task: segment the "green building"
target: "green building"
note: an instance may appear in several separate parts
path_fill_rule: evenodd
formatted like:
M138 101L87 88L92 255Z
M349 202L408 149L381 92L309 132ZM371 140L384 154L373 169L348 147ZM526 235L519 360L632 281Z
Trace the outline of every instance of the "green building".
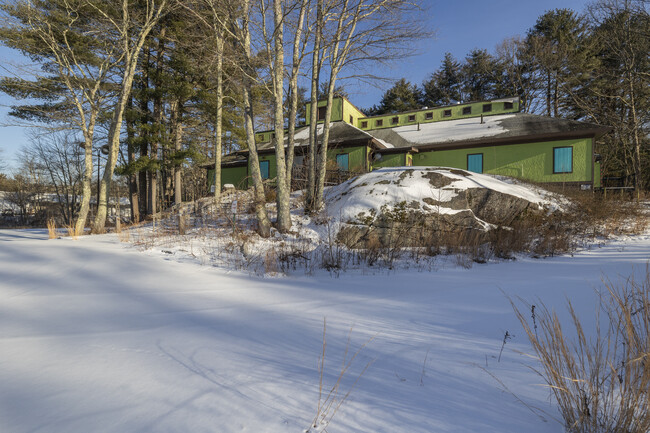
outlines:
M508 176L541 183L558 183L575 185L583 189L600 188L600 161L594 150L594 141L610 128L571 120L521 113L519 98L510 98L423 109L395 114L367 117L345 98L335 98L333 107L328 152L332 171L352 175L383 167L402 166L440 166L464 169L475 172ZM232 184L239 188L249 187L247 150L225 156L222 168L222 184ZM274 135L273 130L255 133L260 155L260 167L264 178L273 179L275 175ZM296 130L294 169L298 180L308 152L308 125ZM318 101L318 121L321 131L326 101ZM214 169L209 171L209 178L214 180Z

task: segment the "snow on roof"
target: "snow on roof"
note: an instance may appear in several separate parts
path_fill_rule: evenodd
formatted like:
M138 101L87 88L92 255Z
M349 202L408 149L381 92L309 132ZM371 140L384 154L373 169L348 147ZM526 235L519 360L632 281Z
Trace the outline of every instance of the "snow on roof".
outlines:
M481 123L481 117L476 117L428 123L424 123L419 125L412 125L393 128L393 131L409 142L417 144L423 144L437 142L468 140L498 135L508 131L501 125L501 121L514 117L515 113L506 115L488 116L483 118L483 123Z

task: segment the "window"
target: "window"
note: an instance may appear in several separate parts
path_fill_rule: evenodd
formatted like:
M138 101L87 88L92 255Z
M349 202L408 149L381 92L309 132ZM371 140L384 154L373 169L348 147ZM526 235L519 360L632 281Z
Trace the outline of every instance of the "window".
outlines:
M408 122L415 122L416 118L417 117L413 114L414 115L409 115L408 118Z
M260 141L264 140L264 136L263 134L259 134L258 136L258 140L260 140Z
M483 113L490 112L492 111L492 104L484 104L482 108Z
M399 123L399 118L400 117L396 116L392 118L391 119L391 124L395 125Z
M344 171L348 171L349 167L349 154L345 153L347 154L342 154L336 155L336 161L338 170Z
M443 117L451 117L452 115L452 110L450 109L448 109L443 111Z
M361 128L367 128L368 126L368 122L366 121L362 121L361 124Z
M275 139L276 135L275 133L271 133L271 140Z
M318 107L317 121L318 120L324 120L325 118L326 110L326 106L322 107Z
M352 115L350 115L349 118L349 122L350 124L354 124L354 119Z
M469 107L463 107L462 112L463 115L466 115L471 114L472 110L471 106L467 106Z
M296 167L302 166L304 163L305 157L301 155L299 155L294 157L293 166Z
M260 161L259 166L260 164L260 168L261 174L262 179L269 179L269 174L270 176L269 169L269 161Z
M511 102L504 102L504 109L512 109L513 107L513 103Z
M375 121L377 127L379 127L383 126L383 119L378 119L380 120L376 120L376 123Z
M472 172L479 173L483 173L483 154L482 153L478 154L467 154L467 170Z
M572 173L572 147L555 147L553 150L553 173Z
M432 120L433 118L433 112L428 112L426 113L425 114L425 119L428 120Z

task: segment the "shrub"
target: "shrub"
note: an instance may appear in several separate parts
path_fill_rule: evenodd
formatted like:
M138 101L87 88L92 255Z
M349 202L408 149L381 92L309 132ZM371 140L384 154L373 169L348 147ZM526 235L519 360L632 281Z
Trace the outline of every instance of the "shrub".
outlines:
M639 283L631 279L622 284L614 285L610 281L605 282L606 291L601 294L600 306L605 316L596 318L596 327L592 336L585 331L582 322L569 301L568 308L576 337L567 337L556 314L542 305L536 314L536 328L529 325L526 314L513 305L517 316L524 328L541 364L540 373L552 391L567 429L570 433L638 433L650 431L650 325L650 269L646 268L645 280Z

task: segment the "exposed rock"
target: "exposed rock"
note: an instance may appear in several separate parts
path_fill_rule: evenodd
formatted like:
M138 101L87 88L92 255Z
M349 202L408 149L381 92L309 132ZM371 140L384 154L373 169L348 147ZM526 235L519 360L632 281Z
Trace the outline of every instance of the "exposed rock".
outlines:
M516 195L517 189L496 179L457 169L429 168L415 169L407 168L396 173L388 171L385 177L373 172L374 178L368 184L383 187L375 193L374 188L355 190L355 194L359 194L355 209L362 203L374 204L383 199L383 205L359 211L356 216L349 216L342 221L337 236L338 241L352 248L425 246L476 243L487 239L490 230L499 226L509 226L516 219L529 212L542 212L540 202L532 202L524 198L526 194ZM401 193L395 192L395 188L416 188L420 192L410 193L409 199L398 202L387 201L380 197L399 197ZM333 199L334 204L347 190L343 186ZM497 188L483 187L487 184Z

